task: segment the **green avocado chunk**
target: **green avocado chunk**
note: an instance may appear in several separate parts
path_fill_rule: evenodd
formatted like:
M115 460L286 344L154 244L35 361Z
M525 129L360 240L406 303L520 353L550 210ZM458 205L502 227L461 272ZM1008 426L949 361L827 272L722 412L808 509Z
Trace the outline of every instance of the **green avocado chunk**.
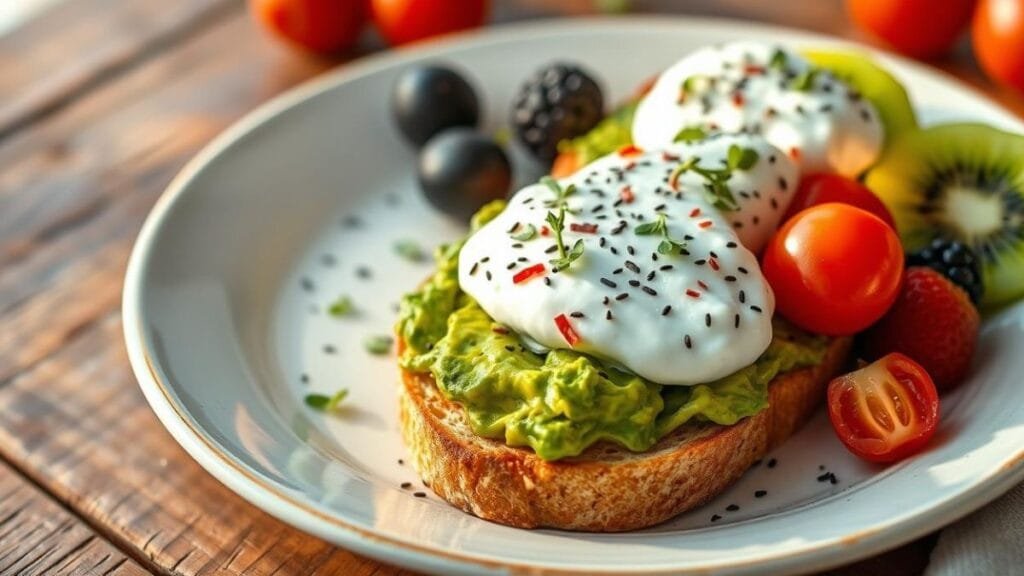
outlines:
M458 281L458 257L463 241L437 250L437 271L420 289L404 297L396 330L407 345L399 362L407 370L432 374L443 396L462 406L475 433L488 438L502 439L510 446L530 446L544 460L555 460L580 454L597 441L608 440L636 452L647 450L663 437L691 420L730 425L767 407L769 382L780 373L820 363L827 347L827 339L805 334L776 319L772 344L753 364L714 382L692 386L665 386L646 380L619 367L590 356L568 350L553 350L541 356L522 346L517 334L492 320L473 299L459 289ZM474 230L503 210L504 202L498 201L485 207L474 219Z

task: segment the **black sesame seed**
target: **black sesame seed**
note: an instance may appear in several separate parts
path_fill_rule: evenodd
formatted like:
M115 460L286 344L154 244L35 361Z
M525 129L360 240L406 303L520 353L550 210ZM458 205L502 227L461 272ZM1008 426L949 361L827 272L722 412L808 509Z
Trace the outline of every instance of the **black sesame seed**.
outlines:
M652 252L652 256L651 256L653 261L657 261L658 259L658 255L656 252Z
M612 229L611 234L616 235L620 233L627 227L628 223L624 220L620 220L619 224L616 227Z
M479 262L475 262L477 263L474 263L469 272L469 275L475 275L475 274L478 270L479 266Z
M767 491L765 490L756 490L754 494L755 498L762 498L767 495Z
M816 480L819 482L823 482L828 481L831 475L831 472L827 472L817 476Z
M307 384L310 382L310 378L308 374L304 373L300 375L300 382L303 384Z
M602 302L606 306L610 304L610 299L608 296L604 296Z
M727 249L728 248L735 248L737 247L737 243L733 241L731 241L726 244Z
M740 510L740 507L736 504L731 504L726 507L727 512L728 511L733 512Z
M420 491L413 493L414 497L420 498L424 498L427 496L425 492Z
M628 281L628 284L632 287L639 287L641 283L637 280L633 279Z
M490 256L484 256L479 262L486 263L490 261Z
M870 114L867 109L862 108L860 111L860 116L865 122L869 122L871 118Z
M525 257L518 257L517 260L517 262L527 262L527 258Z
M734 317L734 328L738 328L740 324L740 316L737 312Z
M603 277L600 279L601 283L610 288L617 288L617 284L614 282L606 278Z
M515 232L520 226L520 224L518 221L514 223L513 224L513 225L505 232L510 234Z
M718 255L713 251L709 251L709 253L710 257L714 258L718 258Z
M687 349L691 349L692 347L692 339L691 337L688 333L684 338L684 343Z
M669 264L670 265L664 265L659 268L659 270L666 271L671 270L675 267L674 266Z
M656 211L660 211L665 209L666 207L666 205L664 204L660 204L653 209Z
M740 290L738 294L738 298L740 303L745 303L746 299L745 291L744 290Z
M750 308L753 311L758 313L762 313L762 309L758 306L754 305L751 305Z
M706 313L705 318L705 323L708 328L712 325L712 320L711 315L710 313Z
M655 296L657 295L657 291L652 288L647 286L643 286L642 289L644 292L650 295Z
M592 208L591 212L593 213L597 213L604 209L605 206L602 204L600 204Z
M558 249L557 245L553 245L544 250L544 253L548 254L553 253L558 250Z
M617 268L612 272L613 276L615 274L620 274L623 272L623 268Z
M323 351L325 354L329 354L331 355L336 353L337 352L337 348L332 345L328 344L323 346Z
M770 468L775 468L777 464L777 459L775 458L771 458L767 463L767 467Z
M723 277L726 282L733 282L737 281L737 280L736 276L732 275L727 275Z
M310 278L306 277L302 277L300 281L300 285L303 290L307 292L311 292L315 290L315 283Z
M523 244L519 242L516 242L511 245L512 248L522 248L523 246Z
M546 286L551 286L551 280L549 277L545 276L543 279L544 282Z
M646 277L647 282L648 281L652 281L655 277L656 273L653 269L652 271L650 271Z
M507 345L503 347L509 352L513 352L515 351L515 347L510 345Z
M599 238L599 246L604 248L607 242L606 238L602 236L602 237Z
M635 255L635 250L633 246L629 245L627 247L627 251L629 255Z
M830 484L834 485L838 483L838 479L835 475L834 473L830 473L830 477L829 480Z
M788 184L785 178L780 176L778 179L778 185L781 190L787 190Z
M621 198L619 198L612 204L615 208L619 207L625 201Z
M492 274L488 269L485 274L487 280L490 281L492 280Z
M409 489L412 485L412 483L410 482L402 482L400 486L403 489Z
M736 269L743 274L748 274L748 270L744 267L741 266Z
M713 516L712 514L710 521L712 522L716 522L722 518L720 515L716 514L714 514Z
M614 255L618 255L619 253L619 251L614 246L610 246L609 248L610 252Z
M613 316L611 310L607 310L606 313L606 319L608 320L612 320L613 318Z
M773 154L769 156L769 160L768 158L770 164L774 164L776 161L776 156Z
M826 466L822 464L818 466L818 470L820 470L822 471L826 469Z
M575 311L571 313L570 312L570 316L574 318L584 318L584 313L579 311Z
M667 305L662 309L661 314L662 316L666 316L670 313L672 309L671 305Z
M404 465L404 460L400 458L397 461L398 464L400 465Z
M624 264L626 268L635 273L639 273L640 271L639 267L633 262L630 260L626 260Z
M616 300L621 301L626 299L630 296L629 295L628 293L621 293L615 297Z
M694 261L694 264L700 266L701 266L707 263L706 259L699 259Z
M515 261L511 262L506 266L507 271L508 270L511 270L517 266L515 265L517 265Z

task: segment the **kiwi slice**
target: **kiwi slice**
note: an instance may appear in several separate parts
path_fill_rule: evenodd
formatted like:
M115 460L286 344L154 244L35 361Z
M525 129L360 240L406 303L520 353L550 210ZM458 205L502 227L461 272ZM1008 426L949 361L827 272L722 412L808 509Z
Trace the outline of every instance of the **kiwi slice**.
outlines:
M885 142L887 146L898 134L917 127L916 117L905 89L893 76L866 53L845 50L805 49L800 53L814 64L829 71L838 78L854 88L875 106L881 118L885 131Z
M903 133L894 141L867 175L865 182L885 203L894 216L905 250L915 251L936 237L958 240L970 246L981 260L985 293L982 303L987 306L994 306L1024 295L1024 136L1001 131L986 125L965 123L942 125Z

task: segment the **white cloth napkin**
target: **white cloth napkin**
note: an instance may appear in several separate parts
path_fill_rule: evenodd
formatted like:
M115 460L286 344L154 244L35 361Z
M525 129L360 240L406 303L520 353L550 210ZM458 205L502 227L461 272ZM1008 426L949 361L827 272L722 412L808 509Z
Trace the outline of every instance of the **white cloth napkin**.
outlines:
M1024 575L1024 485L1020 485L987 506L942 530L924 576Z

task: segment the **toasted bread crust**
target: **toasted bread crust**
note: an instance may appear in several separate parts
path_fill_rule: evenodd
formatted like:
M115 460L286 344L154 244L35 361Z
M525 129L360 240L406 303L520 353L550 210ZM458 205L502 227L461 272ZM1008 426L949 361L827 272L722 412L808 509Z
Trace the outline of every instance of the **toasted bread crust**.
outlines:
M400 403L402 432L417 472L433 491L451 504L487 520L522 528L549 527L570 530L608 532L631 530L654 525L710 500L742 475L754 461L785 440L807 420L824 396L824 386L845 362L850 346L850 338L832 340L822 364L778 376L769 385L769 408L734 425L686 424L643 453L633 453L608 443L594 445L578 457L548 462L527 449L509 447L500 441L482 438L471 432L461 407L443 398L430 375L403 371Z

